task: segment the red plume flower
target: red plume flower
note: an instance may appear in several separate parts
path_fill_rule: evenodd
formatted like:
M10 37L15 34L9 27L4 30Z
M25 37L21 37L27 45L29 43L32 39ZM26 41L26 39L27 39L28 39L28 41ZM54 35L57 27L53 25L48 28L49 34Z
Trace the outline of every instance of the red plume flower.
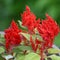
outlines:
M25 10L21 16L22 16L22 25L26 26L27 27L29 31L33 31L33 30L36 26L36 16L31 12L29 7L27 5L26 8L26 12ZM38 22L38 21L37 20L37 22Z
M55 21L49 16L46 14L47 19L42 21L41 24L39 24L37 28L40 34L43 38L43 40L46 42L44 43L46 47L52 47L53 41L55 37L58 33L59 31L59 27Z
M9 28L5 30L5 33L6 45L5 44L7 51L12 49L14 45L15 46L16 46L20 44L21 43L21 39L19 33L22 31L20 30L19 30L17 25L13 20Z

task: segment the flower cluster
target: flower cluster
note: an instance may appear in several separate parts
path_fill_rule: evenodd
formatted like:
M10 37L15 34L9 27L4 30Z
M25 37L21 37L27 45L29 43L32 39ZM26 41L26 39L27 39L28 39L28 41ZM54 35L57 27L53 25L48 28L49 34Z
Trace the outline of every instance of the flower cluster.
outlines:
M30 38L29 41L25 38L26 36L24 35L23 37L22 34L20 35L20 32L24 33L23 31L22 31L18 28L17 24L13 20L10 27L9 28L5 30L5 40L6 40L6 43L5 45L8 52L9 50L11 50L14 46L18 46L21 43L22 40L24 41L24 43L27 43L28 42L28 44L27 45L30 45L35 53L37 51L38 48L41 51L39 52L41 54L41 60L43 60L42 56L43 57L43 51L48 49L48 48L51 48L53 44L53 42L56 35L59 33L59 27L57 24L50 16L48 16L48 14L46 14L46 19L41 21L40 19L36 20L36 16L30 11L30 8L28 6L26 6L26 11L23 12L23 14L21 14L21 17L22 17L22 25L28 28L27 34L29 34L30 35ZM36 35L36 33L35 32L37 32L35 31L35 28L38 32L37 34L39 35L39 37L36 36L35 40L32 38L33 37L33 35ZM40 39L37 38L42 37L42 41ZM31 32L34 32L34 33L31 34ZM21 36L22 36L22 39ZM26 32L25 33L26 34ZM29 37L29 36L28 36ZM25 39L25 40L24 39ZM26 45L26 44L25 45Z
M11 26L7 29L5 30L5 34L6 44L5 44L7 51L11 50L13 47L14 46L19 45L21 41L20 34L18 33L22 31L20 29L19 31L17 24L13 21L12 20Z

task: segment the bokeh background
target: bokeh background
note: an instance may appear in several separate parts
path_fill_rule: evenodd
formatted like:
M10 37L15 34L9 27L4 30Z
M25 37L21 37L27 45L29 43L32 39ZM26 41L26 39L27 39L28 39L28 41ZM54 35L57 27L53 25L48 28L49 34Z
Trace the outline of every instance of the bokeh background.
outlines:
M0 0L0 31L4 31L7 27L8 28L13 18L16 22L19 20L21 20L21 18L20 14L25 10L25 6L28 5L31 9L31 10L37 17L38 18L44 19L45 17L46 12L47 13L53 18L55 19L53 20L57 20L56 21L60 26L60 0ZM55 42L54 42L56 45L60 46L60 34L55 38Z

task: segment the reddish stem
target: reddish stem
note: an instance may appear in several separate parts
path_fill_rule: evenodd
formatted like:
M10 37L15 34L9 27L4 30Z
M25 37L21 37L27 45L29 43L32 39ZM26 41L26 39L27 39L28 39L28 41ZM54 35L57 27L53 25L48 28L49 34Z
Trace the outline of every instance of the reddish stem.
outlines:
M41 57L41 59L39 60L43 60L43 50L40 51Z

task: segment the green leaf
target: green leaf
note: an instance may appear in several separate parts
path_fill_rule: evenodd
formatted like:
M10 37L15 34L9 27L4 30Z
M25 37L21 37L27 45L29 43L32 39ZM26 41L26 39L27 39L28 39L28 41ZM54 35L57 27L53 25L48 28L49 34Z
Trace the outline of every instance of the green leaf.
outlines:
M37 40L35 39L38 38L38 40L43 41L42 37L41 36L37 34L35 36L33 33L32 38L33 40ZM30 34L26 33L19 33L21 34L28 40L30 41Z
M4 34L0 34L0 43L3 44L5 43Z
M19 46L13 49L13 51L17 53L21 52L22 51L28 50L32 50L31 46Z
M25 59L25 55L21 54L17 54L16 58L13 60L24 60Z
M19 33L21 34L28 40L30 40L30 34L26 33Z
M60 56L52 55L50 56L49 57L53 60L60 60Z
M14 54L15 53L17 53L21 52L20 48L17 47L13 49Z
M4 59L0 54L0 60L4 60Z
M29 53L29 54L25 56L25 60L40 60L40 56L38 54L34 53Z
M34 33L32 36L33 40L36 40L36 38L41 41L43 41L42 37L38 34L35 35Z
M0 47L0 54L6 51L5 50L3 47Z
M50 48L49 50L48 48L48 53L52 54L56 53L60 53L60 49Z
M19 48L22 50L32 50L31 46L20 46Z
M20 28L24 30L27 30L27 28L23 26L22 27L22 22L19 20L18 20Z

